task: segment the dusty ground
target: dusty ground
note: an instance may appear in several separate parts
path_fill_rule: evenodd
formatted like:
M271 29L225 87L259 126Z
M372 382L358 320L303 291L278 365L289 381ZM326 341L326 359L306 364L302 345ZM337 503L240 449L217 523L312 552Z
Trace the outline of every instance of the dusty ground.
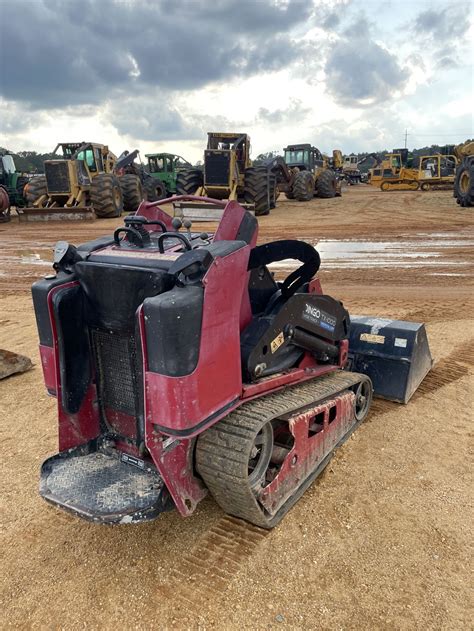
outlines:
M278 527L269 533L224 516L211 499L204 500L194 517L185 520L172 512L147 525L109 528L88 524L48 506L36 493L40 463L56 450L55 401L45 395L36 347L36 331L28 290L33 279L47 273L52 244L61 237L77 243L112 230L118 220L60 226L12 223L0 226L0 347L30 355L37 364L31 372L0 381L2 468L2 625L23 628L156 628L453 629L472 629L472 591L469 586L472 552L472 464L471 449L474 359L473 272L474 212L457 207L449 192L381 192L362 185L348 190L341 199L303 204L282 201L270 217L260 219L260 238L304 237L314 242L322 240L323 266L321 276L326 292L341 298L352 313L390 316L426 321L435 367L407 407L376 400L370 417L336 455L329 467ZM339 254L355 246L331 243L343 239L373 241L373 248L345 259Z

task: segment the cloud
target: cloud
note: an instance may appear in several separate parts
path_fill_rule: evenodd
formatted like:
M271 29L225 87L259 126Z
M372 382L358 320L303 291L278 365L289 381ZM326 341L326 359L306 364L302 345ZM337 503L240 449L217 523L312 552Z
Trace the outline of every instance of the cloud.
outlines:
M304 0L288 0L284 3L271 0L216 0L211 4L205 0L162 0L152 3L136 0L130 2L83 0L79 3L59 0L16 1L3 5L0 38L0 51L3 98L26 102L37 108L52 108L64 105L102 102L114 90L138 91L158 86L165 90L191 90L216 82L251 76L260 72L279 70L292 62L298 54L298 41L291 38L291 29L310 20L313 12L312 5ZM6 63L9 51L15 51L15 63Z
M352 107L364 107L381 102L403 88L408 78L406 69L400 66L396 57L373 39L368 21L364 17L359 17L344 30L340 37L330 48L324 69L326 77L327 90L340 104Z
M293 125L297 123L301 124L302 122L311 111L311 108L304 106L302 102L298 99L292 99L288 107L281 109L269 110L266 108L259 108L256 118L256 123L261 123L275 125Z
M467 33L470 27L472 10L469 3L460 2L440 10L430 9L420 12L415 19L412 30L425 49L430 51L436 70L449 70L460 65Z
M415 31L422 34L427 34L442 45L466 34L470 24L470 16L471 12L470 3L459 2L455 5L440 10L430 9L421 12L416 18L414 26Z

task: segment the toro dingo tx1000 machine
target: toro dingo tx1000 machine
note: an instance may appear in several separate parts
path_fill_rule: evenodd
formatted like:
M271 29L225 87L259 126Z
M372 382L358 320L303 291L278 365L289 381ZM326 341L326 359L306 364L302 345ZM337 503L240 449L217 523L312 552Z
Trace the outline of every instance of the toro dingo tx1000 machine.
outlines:
M59 453L43 463L39 490L45 499L84 518L103 523L129 523L152 519L175 506L182 516L190 515L209 490L224 511L267 529L276 525L328 462L334 451L366 417L372 400L372 382L367 375L344 370L348 359L349 314L340 302L322 293L316 274L321 261L315 248L301 241L283 240L256 246L258 221L235 201L202 200L226 208L214 237L182 230L158 205L193 198L185 195L154 203L145 203L112 235L75 247L64 242L57 243L54 259L55 273L33 285L33 293L46 388L58 399ZM283 282L276 282L266 266L284 258L300 262Z

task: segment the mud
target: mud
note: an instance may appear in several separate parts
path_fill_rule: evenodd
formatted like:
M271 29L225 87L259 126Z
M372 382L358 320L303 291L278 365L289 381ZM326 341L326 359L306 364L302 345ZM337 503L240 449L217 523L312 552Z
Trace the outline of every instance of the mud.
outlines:
M376 399L371 414L279 526L269 533L224 515L208 497L188 520L168 512L155 522L136 526L105 527L83 522L46 504L37 494L39 464L57 449L55 400L45 396L29 289L33 280L47 273L55 240L64 239L76 244L113 231L118 220L39 225L12 223L0 225L0 346L33 357L33 370L0 381L0 405L2 412L2 525L3 577L0 597L5 628L112 628L243 629L295 628L308 629L466 629L472 626L470 575L472 568L472 409L474 398L473 210L459 208L448 191L384 193L363 185L349 188L340 199L300 203L282 200L270 216L260 218L260 241L304 237L320 246L322 256L321 281L326 292L344 301L351 313L425 321L435 365L407 407Z

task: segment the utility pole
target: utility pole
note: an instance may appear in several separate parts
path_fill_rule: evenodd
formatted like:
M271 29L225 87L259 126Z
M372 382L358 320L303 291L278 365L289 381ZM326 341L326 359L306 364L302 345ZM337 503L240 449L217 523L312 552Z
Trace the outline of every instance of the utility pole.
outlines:
M407 129L405 129L405 148L407 148L407 138L408 134L407 133Z

